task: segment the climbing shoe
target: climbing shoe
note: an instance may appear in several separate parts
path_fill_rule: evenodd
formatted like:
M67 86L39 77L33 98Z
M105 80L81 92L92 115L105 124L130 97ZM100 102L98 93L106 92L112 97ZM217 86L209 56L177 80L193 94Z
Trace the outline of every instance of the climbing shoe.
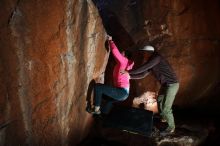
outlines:
M87 109L87 113L88 112L92 114L97 115L101 114L101 113L100 109L96 110L94 109L96 108L91 108L93 109Z
M162 118L161 121L162 123L166 123L168 121L166 119Z

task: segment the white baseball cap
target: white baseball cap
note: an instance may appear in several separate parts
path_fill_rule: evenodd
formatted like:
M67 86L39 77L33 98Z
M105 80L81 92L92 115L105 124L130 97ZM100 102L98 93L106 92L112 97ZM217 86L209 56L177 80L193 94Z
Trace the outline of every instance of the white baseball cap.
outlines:
M144 48L138 49L141 50L150 51L154 51L155 50L153 46L151 46L147 45L147 46L142 47Z

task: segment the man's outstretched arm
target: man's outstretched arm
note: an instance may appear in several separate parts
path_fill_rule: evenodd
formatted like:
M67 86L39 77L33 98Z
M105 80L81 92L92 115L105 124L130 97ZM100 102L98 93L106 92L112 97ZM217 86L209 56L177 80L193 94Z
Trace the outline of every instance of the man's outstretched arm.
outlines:
M153 56L151 56L153 57L148 60L150 61L148 61L140 67L134 70L129 71L129 73L130 75L139 74L149 70L155 66L160 62L161 58L161 56L157 55Z
M150 71L148 70L141 73L137 74L130 74L130 79L142 79L146 77L148 74L149 76Z

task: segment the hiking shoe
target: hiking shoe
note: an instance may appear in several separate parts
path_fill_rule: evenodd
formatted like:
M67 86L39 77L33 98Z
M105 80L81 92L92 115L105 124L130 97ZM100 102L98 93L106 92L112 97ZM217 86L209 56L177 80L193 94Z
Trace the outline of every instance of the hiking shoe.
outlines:
M168 128L161 132L160 133L161 136L165 136L173 134L175 132L175 128L169 128L168 126Z

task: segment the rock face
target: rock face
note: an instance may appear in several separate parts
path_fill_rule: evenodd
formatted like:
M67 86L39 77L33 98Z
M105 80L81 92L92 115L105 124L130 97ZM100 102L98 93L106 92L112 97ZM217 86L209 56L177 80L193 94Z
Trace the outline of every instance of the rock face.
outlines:
M182 107L203 105L208 107L214 103L218 105L220 90L220 50L220 33L219 24L220 4L218 0L207 1L203 0L178 0L174 1L166 0L119 0L96 0L1 0L0 5L0 98L0 145L77 145L87 134L92 124L92 117L84 111L86 107L88 88L92 87L94 81L103 82L105 72L106 83L110 83L112 74L112 64L114 64L112 57L108 60L109 53L105 50L105 32L102 21L106 24L106 31L112 35L119 48L134 50L143 42L151 43L157 46L162 54L167 58L175 70L180 81L180 90L175 101L176 105ZM132 81L131 97L138 96L146 90L157 92L159 88L158 82L151 76L139 81ZM97 8L101 12L103 7L107 8L110 13L109 18L101 20ZM146 59L143 55L134 53L136 67ZM100 13L102 18L106 18L104 13ZM109 63L105 71L107 62Z
M0 131L0 145L73 145L79 142L87 133L91 124L91 120L90 115L85 112L86 104L86 98L88 87L91 81L98 78L104 73L106 64L108 60L108 55L103 42L105 42L105 34L100 17L91 0L86 1L82 0L77 1L71 0L28 1L4 0L0 2L0 35L1 33L0 42L0 82L0 103L1 111L0 116L1 124L10 121L8 125Z

